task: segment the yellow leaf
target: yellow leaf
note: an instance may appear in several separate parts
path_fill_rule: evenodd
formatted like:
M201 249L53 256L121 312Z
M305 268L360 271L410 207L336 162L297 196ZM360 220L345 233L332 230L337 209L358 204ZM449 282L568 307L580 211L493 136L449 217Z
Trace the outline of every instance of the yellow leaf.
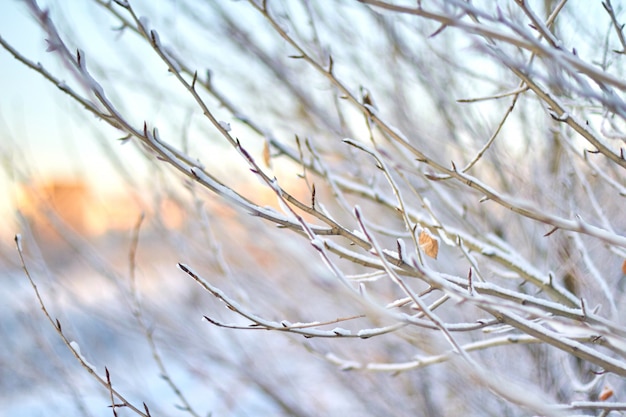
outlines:
M269 141L266 140L264 143L263 154L263 160L266 166L266 167L270 168L271 167L270 150Z
M438 240L434 237L427 231L421 231L419 235L419 245L426 255L436 260L438 253Z

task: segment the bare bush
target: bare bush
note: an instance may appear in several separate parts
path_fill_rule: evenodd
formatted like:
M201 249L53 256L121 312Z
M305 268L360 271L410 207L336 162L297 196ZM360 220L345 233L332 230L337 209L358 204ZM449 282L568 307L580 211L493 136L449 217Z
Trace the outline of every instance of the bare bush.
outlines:
M49 203L45 217L73 250L71 267L50 272L45 291L36 286L45 272L36 251L21 248L36 244L25 222L16 240L23 268L53 329L109 401L110 409L86 400L78 387L74 396L78 409L144 415L171 414L173 402L187 414L382 415L618 415L626 408L620 400L626 386L626 335L623 287L626 271L624 54L626 50L621 11L609 2L543 1L309 1L173 2L95 1L85 7L93 23L73 23L65 4L43 9L31 0L24 2L43 31L48 49L64 66L55 73L12 47L11 39L0 38L4 50L41 75L108 128L99 130L84 122L97 136L138 209L131 235L97 239L75 232ZM53 362L63 355L55 347L37 371L75 384L74 373ZM68 310L82 311L102 328L91 330ZM89 284L75 279L91 270ZM111 149L115 137L129 145ZM174 211L180 219L175 225L166 223Z

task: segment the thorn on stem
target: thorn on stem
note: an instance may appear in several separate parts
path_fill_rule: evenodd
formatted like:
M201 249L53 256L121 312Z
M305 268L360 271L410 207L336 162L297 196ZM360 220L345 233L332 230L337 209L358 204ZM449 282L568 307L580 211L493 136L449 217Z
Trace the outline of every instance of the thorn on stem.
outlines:
M447 24L441 24L439 28L435 30L432 34L427 37L430 39L431 39L443 32L448 26Z
M123 0L114 0L115 3L124 8L128 9L130 6L128 2L129 1Z
M16 234L14 238L18 252L21 254L22 250L22 239L20 234Z
M248 161L253 162L253 159L246 149L242 147L238 139L237 138L238 147L243 156L248 160ZM255 171L257 170L253 170L253 172ZM254 173L258 173L258 170L257 172Z
M554 227L554 228L550 230L550 231L543 235L543 237L547 237L551 235L556 232L559 228L558 227Z
M581 308L583 317L587 317L586 307L585 303L584 298L580 298Z

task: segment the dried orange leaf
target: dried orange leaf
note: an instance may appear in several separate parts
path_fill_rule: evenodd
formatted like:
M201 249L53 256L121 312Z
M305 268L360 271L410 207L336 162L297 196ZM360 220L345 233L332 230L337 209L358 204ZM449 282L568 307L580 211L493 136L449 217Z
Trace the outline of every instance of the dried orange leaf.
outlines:
M625 259L622 265L622 273L625 274L626 274L626 261Z
M605 401L609 398L614 394L613 389L609 386L605 386L599 395L599 397L598 397L600 401Z
M269 142L267 141L264 142L263 153L263 160L267 168L268 166L268 169L271 165L270 152Z
M419 245L426 255L436 260L438 253L438 240L434 237L427 231L422 231L419 235Z

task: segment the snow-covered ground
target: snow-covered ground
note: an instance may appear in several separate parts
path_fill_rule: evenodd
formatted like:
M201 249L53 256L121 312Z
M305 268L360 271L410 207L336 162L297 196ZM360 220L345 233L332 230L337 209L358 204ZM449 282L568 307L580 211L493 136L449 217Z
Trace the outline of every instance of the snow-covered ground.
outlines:
M381 410L368 410L361 396L376 388L351 381L345 373L305 349L302 338L266 331L239 331L214 327L201 318L206 315L228 322L247 323L237 318L175 266L183 251L173 252L155 234L140 240L137 261L137 287L142 315L170 378L199 415L358 415L377 414L388 407L381 404ZM44 263L35 256L26 256L29 269L50 315L60 322L64 334L103 378L107 367L114 387L136 406L147 404L152 415L187 415L181 400L162 376L145 333L133 314L135 310L127 270L128 236L107 236L95 244L101 259L84 260L77 254L65 254L63 264ZM78 363L42 312L33 289L22 269L14 265L3 268L0 290L1 336L4 345L0 355L0 414L20 416L78 415L111 416L109 393ZM316 285L305 284L299 294L297 280L310 280L306 275L293 273L291 285L284 285L285 294L266 297L276 289L265 280L279 278L301 261L294 252L293 257L274 269L278 272L273 278L261 271L249 270L246 275L233 274L238 283L214 276L213 284L224 286L231 295L257 307L259 312L278 320L303 321L313 318L313 313L325 310L325 318L335 318L332 305L298 305L299 309L310 312L312 317L278 316L275 307L287 300L323 299L318 292L330 288L322 268ZM106 273L98 273L92 268L102 261L109 262ZM129 410L118 409L119 415L132 415ZM316 348L324 345L311 341L308 346ZM248 262L242 255L241 265ZM199 270L204 268L191 260ZM247 254L258 258L262 254Z

